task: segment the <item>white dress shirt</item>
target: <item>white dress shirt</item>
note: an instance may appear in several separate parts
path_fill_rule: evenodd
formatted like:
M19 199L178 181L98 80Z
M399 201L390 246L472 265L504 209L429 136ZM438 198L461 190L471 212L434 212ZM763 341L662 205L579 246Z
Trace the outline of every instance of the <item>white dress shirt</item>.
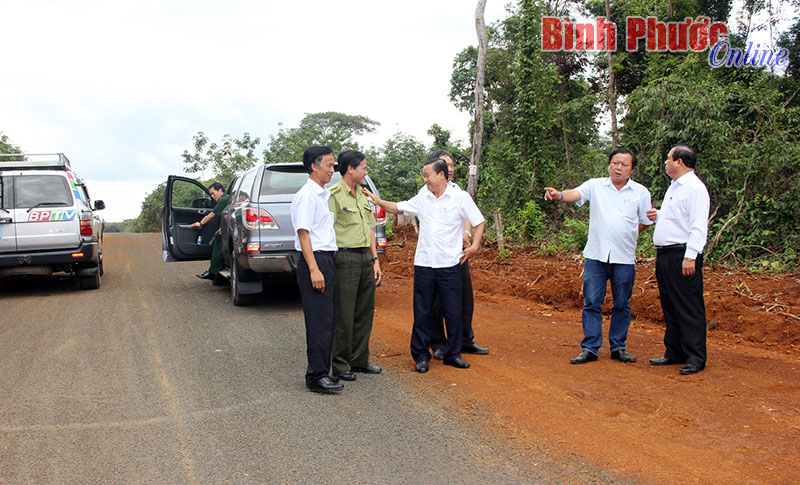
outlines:
M336 237L334 229L334 217L328 206L328 199L331 195L327 188L321 186L309 178L304 186L294 195L291 205L291 218L294 229L295 250L302 251L297 231L301 229L308 230L313 251L337 251Z
M667 246L677 244L686 244L685 258L695 259L702 251L707 240L708 220L710 205L710 198L706 187L693 170L672 181L665 195L661 208L658 212L654 234L653 241L656 246Z
M449 185L438 199L426 186L410 200L397 203L398 209L406 214L417 216L420 222L419 236L415 254L414 265L435 268L445 268L457 265L463 255L462 244L462 235L464 231L464 223L468 220L473 227L484 222L484 218L468 193Z
M624 264L634 264L639 231L638 224L650 225L654 223L647 218L646 213L651 207L651 197L647 188L629 178L626 184L621 190L617 190L610 177L590 179L575 189L581 194L581 199L575 203L579 206L588 201L590 206L589 234L583 254L585 258L607 263Z

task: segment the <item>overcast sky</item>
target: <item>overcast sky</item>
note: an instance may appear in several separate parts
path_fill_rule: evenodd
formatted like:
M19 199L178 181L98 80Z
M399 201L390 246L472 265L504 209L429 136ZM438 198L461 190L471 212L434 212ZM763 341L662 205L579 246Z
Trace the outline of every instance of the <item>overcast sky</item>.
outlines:
M447 99L453 58L465 46L477 44L474 23L475 1L460 0L348 1L215 1L193 0L87 1L0 0L2 71L0 75L0 131L28 153L63 152L71 159L74 168L87 182L93 198L106 201L105 220L116 221L137 216L143 198L170 174L182 174L181 152L192 147L192 136L202 130L214 141L226 133L238 138L246 131L265 140L280 127L296 127L305 113L334 111L367 116L381 123L380 131L367 141L378 145L399 130L430 144L426 131L435 122L452 131L455 139L468 139L468 115L458 112ZM505 17L505 2L489 0L486 11L486 24Z

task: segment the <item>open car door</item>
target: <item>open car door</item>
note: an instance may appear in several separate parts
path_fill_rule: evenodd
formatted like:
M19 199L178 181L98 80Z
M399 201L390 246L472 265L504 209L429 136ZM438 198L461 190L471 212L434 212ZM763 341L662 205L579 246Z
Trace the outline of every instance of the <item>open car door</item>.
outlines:
M213 236L219 227L220 218L216 217L200 229L191 227L191 223L198 222L213 209L215 203L206 187L192 179L178 176L169 176L165 192L164 209L162 213L162 248L164 261L210 260L211 256Z

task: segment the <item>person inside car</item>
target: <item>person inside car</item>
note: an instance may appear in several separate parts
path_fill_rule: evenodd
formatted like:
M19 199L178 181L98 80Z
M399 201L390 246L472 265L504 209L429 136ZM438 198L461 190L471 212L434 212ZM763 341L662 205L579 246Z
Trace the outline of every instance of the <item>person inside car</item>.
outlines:
M219 182L214 182L209 187L209 191L212 197L216 202L214 209L203 217L200 221L192 223L192 227L201 228L206 224L216 217L221 217L222 213L231 201L230 195L225 194L223 185ZM224 260L222 252L222 247L220 231L218 228L214 236L212 244L212 252L209 269L203 273L195 275L201 279L208 279L213 281L217 275L224 267Z

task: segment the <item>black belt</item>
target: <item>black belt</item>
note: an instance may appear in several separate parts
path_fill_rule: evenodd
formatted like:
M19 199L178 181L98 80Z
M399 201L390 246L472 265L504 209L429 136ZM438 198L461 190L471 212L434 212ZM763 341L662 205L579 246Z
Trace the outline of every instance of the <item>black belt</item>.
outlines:
M343 251L347 251L359 253L364 253L368 252L370 248L368 247L359 247L355 248L339 248L339 250Z
M673 245L660 246L656 246L657 252L671 252L680 250L681 251L685 251L686 247L686 244L671 244Z
M331 257L335 255L335 251L324 251L320 250L318 251L314 251L313 250L314 254L319 254L324 255L331 256Z

